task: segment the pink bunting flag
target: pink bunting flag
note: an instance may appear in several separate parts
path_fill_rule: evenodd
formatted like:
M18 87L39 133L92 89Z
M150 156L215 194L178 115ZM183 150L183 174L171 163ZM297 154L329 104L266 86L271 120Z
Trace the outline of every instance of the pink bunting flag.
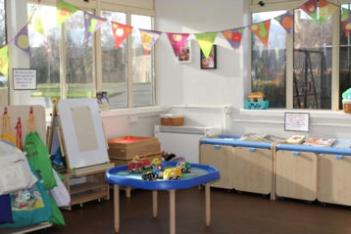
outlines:
M271 22L271 20L267 20L259 23L253 24L250 27L250 29L262 43L266 46L268 46L269 38L269 34Z
M28 34L28 24L27 24L17 33L14 39L14 43L18 48L27 53L30 53L30 48Z
M107 22L107 19L84 11L84 18L85 34L85 38L86 40L92 36L95 32L101 28L103 24Z
M188 42L189 36L191 34L185 33L167 33L168 38L176 56L179 57L183 50L186 46Z
M293 32L292 31L293 25L293 21L294 21L292 12L288 11L284 14L276 17L275 18L285 30L289 33Z
M115 44L115 48L120 48L118 47L122 44L132 31L133 28L131 26L115 22L111 22L112 24L112 33L114 38Z
M146 55L150 54L153 47L155 45L161 34L161 32L152 30L140 29L139 28L140 33L140 37L144 50L144 54L146 54Z
M226 40L229 42L233 49L236 49L240 47L244 30L244 28L238 28L236 29L231 29L222 31L222 33Z

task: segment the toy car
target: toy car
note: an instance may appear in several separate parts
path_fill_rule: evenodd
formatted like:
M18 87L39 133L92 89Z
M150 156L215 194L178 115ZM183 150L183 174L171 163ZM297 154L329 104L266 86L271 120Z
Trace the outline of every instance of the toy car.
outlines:
M131 173L142 173L144 169L151 166L151 164L149 160L145 159L141 159L137 156L135 157L134 157L132 161L128 163L128 171Z
M166 180L172 180L179 179L182 175L182 171L181 167L171 167L173 168L168 168L164 170L163 175L163 179Z

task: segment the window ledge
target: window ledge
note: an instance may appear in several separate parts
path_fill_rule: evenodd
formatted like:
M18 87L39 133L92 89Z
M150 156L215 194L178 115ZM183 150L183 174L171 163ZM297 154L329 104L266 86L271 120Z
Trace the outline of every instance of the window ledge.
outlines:
M104 118L119 116L141 115L145 115L148 116L153 115L157 115L165 111L167 109L166 108L158 106L152 106L148 107L133 108L119 109L115 109L103 111L101 111L101 117Z
M303 112L304 113L308 113L313 117L321 117L342 118L350 118L351 114L347 114L342 111L321 110L301 109L274 109L260 110L256 110L240 109L240 114L247 115L259 115L263 117L275 117L284 116L284 113L289 112L299 113Z

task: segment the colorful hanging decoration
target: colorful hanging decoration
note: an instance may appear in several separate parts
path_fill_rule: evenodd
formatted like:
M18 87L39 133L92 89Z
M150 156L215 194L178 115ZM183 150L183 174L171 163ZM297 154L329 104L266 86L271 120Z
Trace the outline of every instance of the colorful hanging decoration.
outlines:
M72 16L75 12L79 10L76 6L73 5L62 0L59 0L57 4L57 16L56 14L57 19L57 23L60 25L63 23Z
M208 58L211 52L213 45L215 38L216 40L217 32L206 32L204 33L197 33L196 32L195 37L200 47L203 54L206 59Z
M312 18L315 22L320 22L318 23L324 22L330 18L333 13L333 12L335 9L335 7L330 4L325 0L308 0L308 1L301 5L300 8L302 10ZM319 9L319 10L317 9L318 7Z
M112 24L112 33L114 38L115 44L115 48L119 48L119 47L129 35L132 31L133 28L131 26L115 22L111 22Z
M85 34L85 38L86 40L90 38L95 32L101 28L103 24L107 22L107 19L84 11L84 18Z
M43 23L41 15L37 14L39 15L34 16L33 22L34 28L35 31L43 35L47 34L45 32L45 26L44 28Z
M255 34L260 41L266 46L268 46L269 38L269 34L271 22L271 20L267 20L259 23L253 24L250 27L251 32Z
M9 62L8 51L8 47L7 45L5 46L0 49L0 72L6 77L8 77Z
M344 32L344 34L347 38L350 34L351 30L351 11L347 9L342 9L341 20L342 27Z
M229 42L233 49L236 49L240 47L244 30L244 28L238 28L234 29L226 30L222 31L222 33L226 40Z
M14 39L14 43L18 48L27 53L31 52L30 51L30 48L28 34L28 24L27 24L17 33Z
M153 47L155 45L161 34L161 32L152 30L139 29L140 33L140 37L144 50L144 54L146 55L150 54Z
M189 35L191 34L185 33L169 33L168 31L167 35L170 43L177 58L179 56L187 45L189 39Z
M293 16L292 12L288 11L284 14L276 17L275 18L285 30L289 33L293 32L292 31L293 25Z

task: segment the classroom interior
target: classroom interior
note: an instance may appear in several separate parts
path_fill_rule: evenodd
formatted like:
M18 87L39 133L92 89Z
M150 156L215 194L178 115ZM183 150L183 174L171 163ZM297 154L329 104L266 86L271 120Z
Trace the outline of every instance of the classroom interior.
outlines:
M267 233L350 234L351 178L351 2L347 0L101 0L0 0L0 234L15 233L168 233L172 234Z

